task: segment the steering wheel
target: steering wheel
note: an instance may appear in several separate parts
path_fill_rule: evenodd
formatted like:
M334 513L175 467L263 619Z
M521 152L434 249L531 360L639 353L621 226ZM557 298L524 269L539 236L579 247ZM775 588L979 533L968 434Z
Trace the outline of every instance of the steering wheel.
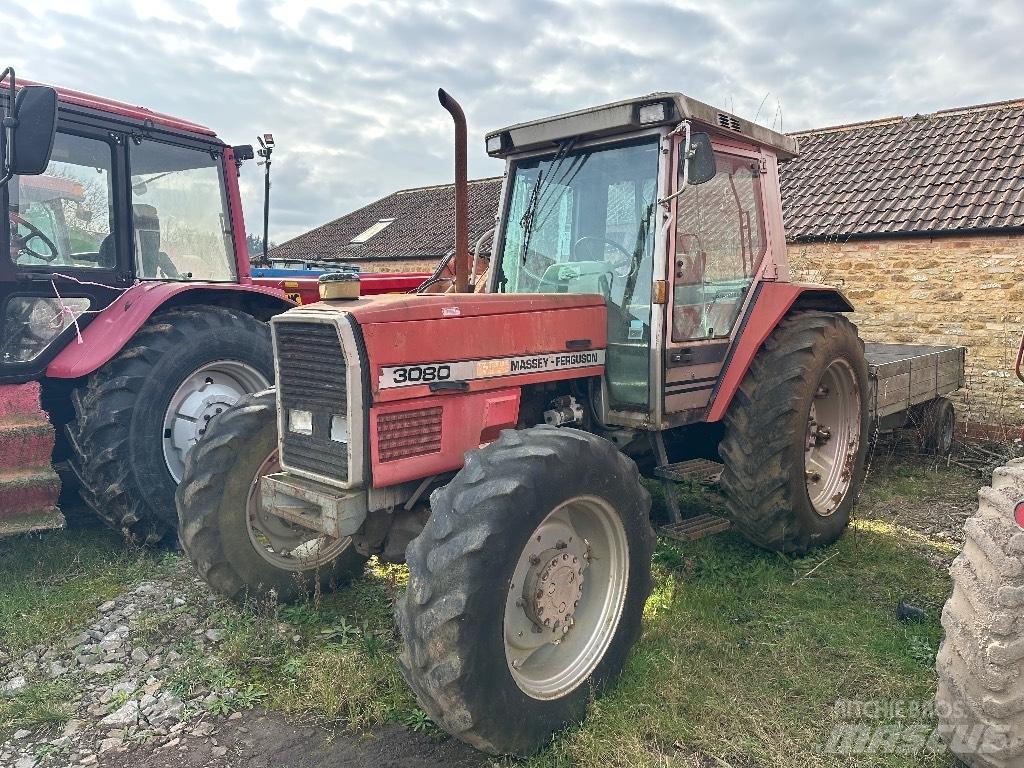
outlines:
M28 236L19 236L12 233L12 238L18 251L27 253L48 263L52 262L58 258L59 250L50 238L36 226L12 210L10 214L11 222L28 230ZM48 255L40 253L27 244L36 239L40 239L49 251Z
M622 255L622 257L611 262L608 262L608 270L617 276L621 277L625 277L634 271L633 261L635 255L619 243L606 237L584 235L577 239L573 245L572 250L574 261L576 257L576 252L580 245L586 241L591 241L600 243L606 245L610 245ZM624 266L629 268L623 271Z

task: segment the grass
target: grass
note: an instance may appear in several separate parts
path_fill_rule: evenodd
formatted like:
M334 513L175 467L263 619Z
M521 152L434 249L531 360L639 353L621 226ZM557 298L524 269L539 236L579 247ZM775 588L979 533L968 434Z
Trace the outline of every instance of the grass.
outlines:
M950 583L939 564L955 554L950 542L913 533L889 520L926 515L931 508L971 506L979 479L926 461L877 457L857 520L840 544L797 560L759 551L731 532L684 546L662 539L655 559L655 589L647 605L644 632L617 687L593 703L586 722L557 736L550 747L523 763L528 768L586 765L633 766L923 766L930 768L954 765L946 754L825 754L840 701L929 702L934 692L933 658L942 635L938 617ZM225 632L216 654L205 653L189 639L178 649L188 661L172 682L182 694L201 687L215 692L204 706L216 715L260 704L309 721L343 722L357 731L387 722L438 735L401 679L396 660L399 642L391 617L393 598L404 588L405 568L373 564L353 587L300 606L258 605L244 611L216 604L202 621ZM17 546L30 551L14 556L9 545L0 551L0 632L14 629L19 647L61 635L127 584L164 565L144 556L126 555L103 533L68 541L60 534ZM16 697L21 715L0 702L0 724L46 722L45 700L60 700L31 692L40 706L34 710L27 696ZM926 609L929 618L918 624L900 624L893 613L901 598ZM715 502L695 487L681 490L681 505L706 508ZM148 630L158 634L172 612L154 619ZM866 724L917 724L891 717Z

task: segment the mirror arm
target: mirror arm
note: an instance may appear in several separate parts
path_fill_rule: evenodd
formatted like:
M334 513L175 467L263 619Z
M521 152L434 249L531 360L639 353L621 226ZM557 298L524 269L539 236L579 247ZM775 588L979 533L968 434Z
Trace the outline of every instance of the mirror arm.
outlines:
M0 127L0 175L0 187L4 186L13 178L12 159L10 155L12 151L14 130L17 125L17 117L13 114L16 96L16 75L13 67L6 67L0 75L0 84L5 79L9 79L9 88L7 108L2 118L2 127Z
M664 208L668 209L670 203L686 189L688 181L688 172L690 155L691 135L691 123L687 120L683 120L668 134L666 138L671 138L681 133L684 135L682 157L684 158L683 167L683 177L676 192L658 201Z

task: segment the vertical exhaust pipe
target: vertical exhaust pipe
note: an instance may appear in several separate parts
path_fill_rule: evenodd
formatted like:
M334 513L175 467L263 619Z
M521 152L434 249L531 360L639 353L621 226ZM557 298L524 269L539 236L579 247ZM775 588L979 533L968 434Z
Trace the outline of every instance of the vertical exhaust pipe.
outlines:
M468 196L467 143L467 128L465 114L459 103L443 89L438 89L439 102L452 116L455 126L455 227L456 231L455 244L455 293L468 293L470 280L469 267Z

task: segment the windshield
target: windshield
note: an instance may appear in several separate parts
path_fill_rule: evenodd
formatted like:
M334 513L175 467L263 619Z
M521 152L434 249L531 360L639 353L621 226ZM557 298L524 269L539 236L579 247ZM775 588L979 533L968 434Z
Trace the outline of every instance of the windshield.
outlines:
M135 233L135 257L138 276L143 279L232 281L235 277L235 261L220 162L209 150L194 149L147 140L131 147L131 193L133 222Z
M659 138L653 136L624 144L576 150L569 146L549 157L519 161L514 166L501 259L498 290L509 293L554 293L601 294L609 305L608 381L614 405L620 408L646 408L648 404L649 354L651 315L652 259L659 151Z

